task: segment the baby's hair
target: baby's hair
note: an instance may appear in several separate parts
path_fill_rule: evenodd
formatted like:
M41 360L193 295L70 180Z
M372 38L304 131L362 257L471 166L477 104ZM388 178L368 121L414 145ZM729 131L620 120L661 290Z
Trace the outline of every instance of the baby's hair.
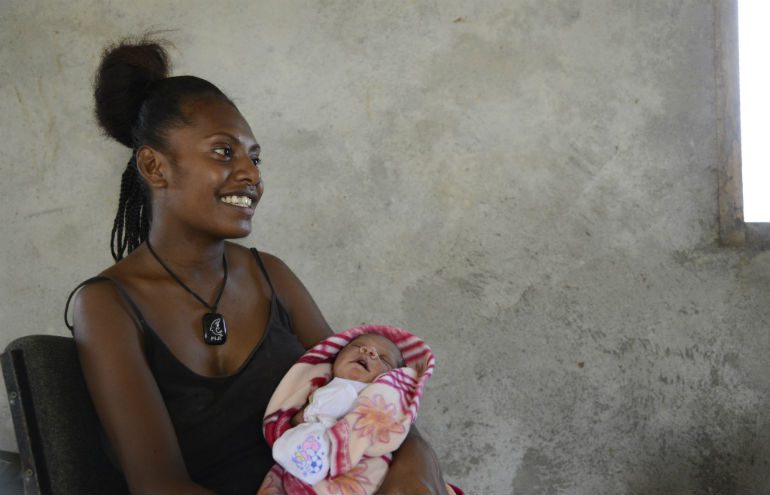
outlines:
M95 113L99 125L108 136L131 149L132 153L121 179L119 204L111 235L111 250L113 258L117 261L140 245L148 236L152 217L149 191L137 168L136 153L140 146L147 145L162 151L167 151L166 133L169 129L191 124L182 107L189 99L210 96L221 98L232 104L231 100L214 85L206 80L193 76L168 77L170 70L170 64L167 52L163 46L166 42L143 37L138 39L127 39L106 48L94 80Z

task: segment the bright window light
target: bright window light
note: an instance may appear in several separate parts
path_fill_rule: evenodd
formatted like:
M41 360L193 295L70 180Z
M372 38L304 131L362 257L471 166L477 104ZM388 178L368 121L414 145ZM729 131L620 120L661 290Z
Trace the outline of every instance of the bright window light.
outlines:
M767 53L770 48L770 0L738 0L740 104L742 172L744 213L744 222L770 222L770 58Z

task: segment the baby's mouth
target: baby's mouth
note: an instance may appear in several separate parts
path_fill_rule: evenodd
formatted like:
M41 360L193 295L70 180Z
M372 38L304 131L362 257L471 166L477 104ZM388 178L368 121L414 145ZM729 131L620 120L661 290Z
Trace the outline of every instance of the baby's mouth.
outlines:
M364 358L360 358L354 361L354 362L358 364L368 371L369 371L368 360Z

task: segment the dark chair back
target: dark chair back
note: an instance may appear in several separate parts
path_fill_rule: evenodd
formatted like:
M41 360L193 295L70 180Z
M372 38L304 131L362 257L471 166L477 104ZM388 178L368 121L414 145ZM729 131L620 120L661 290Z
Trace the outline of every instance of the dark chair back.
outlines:
M36 335L19 338L10 343L0 358L19 450L25 494L118 494L129 493L123 476L111 463L102 446L99 422L82 376L75 344L73 338L47 335Z

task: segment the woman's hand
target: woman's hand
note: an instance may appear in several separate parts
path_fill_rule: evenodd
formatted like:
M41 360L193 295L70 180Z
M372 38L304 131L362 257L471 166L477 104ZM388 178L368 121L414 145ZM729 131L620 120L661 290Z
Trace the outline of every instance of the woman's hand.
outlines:
M437 458L432 448L419 434L414 426L413 426L400 448L396 451L383 483L377 493L385 495L448 495Z

